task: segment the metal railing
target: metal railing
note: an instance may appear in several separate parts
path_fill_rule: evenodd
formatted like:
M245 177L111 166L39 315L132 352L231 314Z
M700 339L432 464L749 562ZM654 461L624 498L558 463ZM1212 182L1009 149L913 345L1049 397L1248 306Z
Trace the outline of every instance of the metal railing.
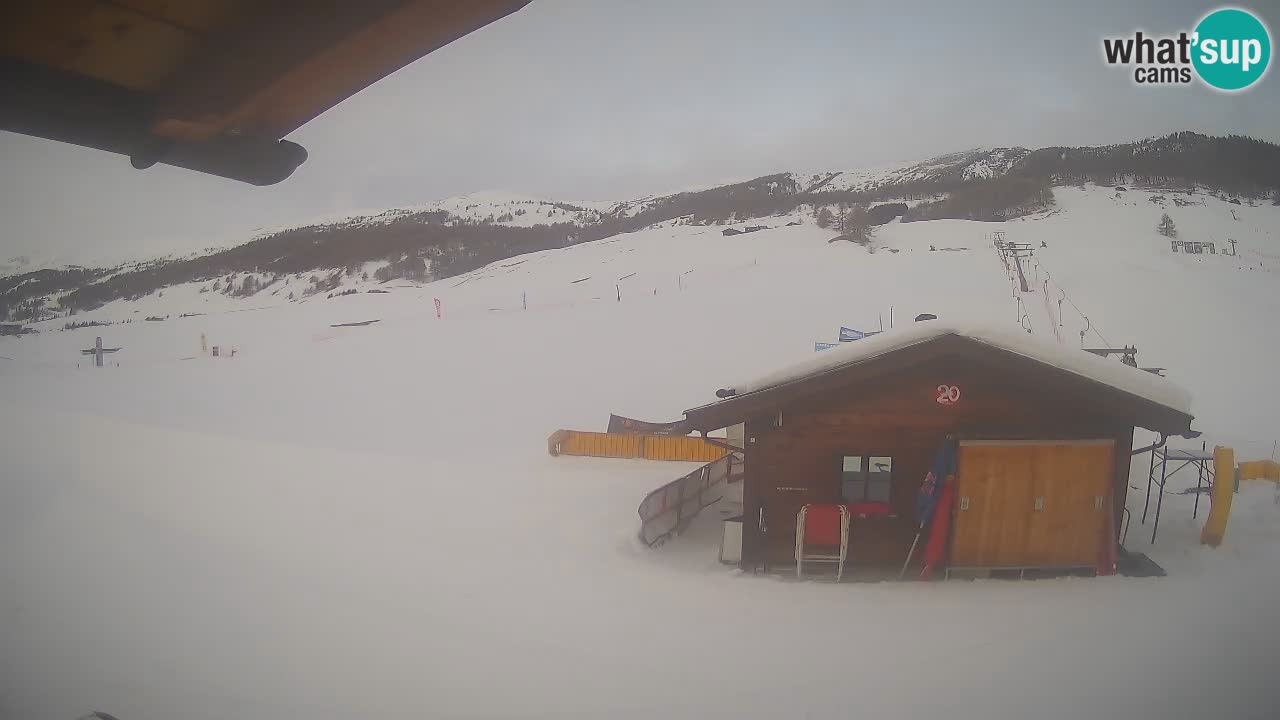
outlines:
M680 478L657 489L647 495L638 508L641 523L639 537L647 546L653 546L681 533L703 508L719 499L719 495L712 497L708 491L729 479L734 468L741 466L742 458L730 453L719 459L709 463Z

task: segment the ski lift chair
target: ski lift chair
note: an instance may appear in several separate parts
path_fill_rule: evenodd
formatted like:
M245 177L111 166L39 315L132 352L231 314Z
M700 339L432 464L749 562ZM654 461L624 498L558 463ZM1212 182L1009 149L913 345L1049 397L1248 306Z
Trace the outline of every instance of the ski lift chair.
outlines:
M837 563L836 582L841 582L844 564L847 558L850 521L850 513L845 505L805 504L797 514L795 555L797 578L803 578L804 563Z

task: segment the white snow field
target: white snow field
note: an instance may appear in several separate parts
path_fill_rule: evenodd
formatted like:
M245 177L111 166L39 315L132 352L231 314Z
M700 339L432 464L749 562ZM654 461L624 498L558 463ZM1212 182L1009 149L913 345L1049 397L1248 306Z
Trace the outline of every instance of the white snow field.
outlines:
M1137 344L1141 366L1159 366L1188 392L1205 440L1234 446L1240 460L1266 458L1279 435L1280 206L1237 206L1200 194L1189 207L1166 206L1185 240L1238 240L1238 257L1175 255L1154 228L1162 210L1147 191L1090 188L1058 188L1055 212L1002 224L943 221L883 226L874 254L786 216L756 221L774 229L725 238L718 227L665 227L518 258L425 286L362 284L390 292L288 302L265 293L239 301L190 287L76 316L134 322L61 332L62 321L42 324L42 334L0 341L0 718L68 720L97 709L127 720L259 718L628 717L1272 718L1280 704L1280 506L1270 483L1244 484L1221 548L1200 546L1189 495L1168 494L1156 545L1136 516L1126 543L1165 566L1169 577L834 585L738 572L716 562L717 518L709 512L686 534L655 550L638 543L636 507L647 491L688 471L692 464L549 457L545 438L556 428L602 430L610 412L652 420L673 420L729 383L812 356L814 341L833 341L841 324L870 331L930 311L946 321L1019 328L1017 305L991 235L1037 247L1024 302L1035 334L1053 338L1059 285L1111 344ZM97 335L120 350L98 371L79 352ZM1064 301L1062 343L1078 347L1084 320ZM1146 456L1137 459L1128 506L1141 514ZM200 356L201 333L235 357ZM1169 490L1195 484L1182 474Z

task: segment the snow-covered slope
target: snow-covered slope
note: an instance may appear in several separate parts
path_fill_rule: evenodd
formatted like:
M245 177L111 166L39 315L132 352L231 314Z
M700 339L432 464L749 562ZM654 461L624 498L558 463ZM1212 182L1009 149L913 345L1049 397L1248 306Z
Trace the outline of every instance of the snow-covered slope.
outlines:
M956 718L1208 717L1224 708L1274 708L1280 691L1263 676L1275 663L1280 513L1270 486L1242 488L1223 548L1200 547L1189 495L1167 495L1158 544L1149 546L1136 519L1127 541L1171 570L1168 578L836 586L739 575L715 562L716 515L656 552L635 541L637 503L647 491L688 471L686 465L547 456L546 435L558 428L602 429L610 412L662 421L707 401L725 384L813 356L814 341L833 341L841 324L870 331L931 311L948 322L1002 324L1068 346L1134 344L1143 366L1160 366L1187 391L1206 442L1232 444L1242 460L1267 456L1280 432L1280 411L1273 402L1280 292L1280 207L1235 205L1197 193L1185 207L1149 191L1057 187L1058 209L1007 223L936 221L882 226L873 253L814 226L806 214L768 219L766 230L726 238L719 227L667 226L504 260L467 274L424 285L341 278L356 294L289 302L265 293L238 301L191 286L133 304L119 301L75 318L134 322L62 332L46 322L38 336L0 339L0 458L0 716L67 719L97 707L123 718L521 716L648 717L923 716L943 707ZM1185 240L1238 239L1238 256L1175 254L1153 227L1168 211ZM1033 293L1016 293L992 244L996 231L1037 251L1026 269ZM98 334L119 351L98 371L80 353ZM232 358L200 354L201 339L237 351ZM1210 623L1204 613L1226 601L1233 613Z
M886 186L933 180L949 177L959 180L985 179L1003 175L1031 151L1024 148L997 148L993 149L977 149L954 153L916 162L887 164L877 167L846 171L800 172L792 174L802 190L813 191L839 191L843 190L864 191Z
M573 223L582 224L598 221L602 213L607 212L619 203L613 202L573 201L569 202L530 197L512 193L489 191L457 196L407 209L412 212L422 210L447 212L454 217L479 222L487 222L519 227L526 227L541 224Z
M423 286L403 280L380 283L373 276L382 263L370 263L354 274L336 270L333 289L307 296L314 273L260 278L266 287L248 298L232 297L212 281L175 286L135 301L115 301L99 309L32 325L46 335L86 336L87 330L61 331L67 320L123 323L161 315L192 324L192 315L214 318L252 310L327 315L341 309L390 306L390 312L419 312L425 296L440 297L450 315L577 307L622 300L662 304L669 293L690 292L714 279L713 312L724 328L755 313L786 309L770 333L795 333L779 345L780 355L754 353L761 373L772 370L771 360L793 359L811 350L813 341L829 341L840 324L874 328L889 321L889 309L897 296L896 318L940 310L982 322L1007 317L1016 328L1022 312L1035 333L1068 344L1095 346L1138 345L1140 365L1167 367L1171 377L1213 389L1208 393L1191 386L1200 410L1218 405L1226 423L1235 377L1211 370L1216 358L1203 338L1224 331L1219 304L1229 299L1233 322L1244 334L1237 363L1247 365L1259 382L1266 380L1268 323L1277 310L1276 272L1280 270L1280 206L1231 204L1209 195L1133 190L1122 192L1092 186L1057 189L1057 209L1004 224L950 220L886 225L877 232L874 255L848 243L827 244L833 233L814 227L812 218L801 212L761 222L772 229L726 238L720 226L669 225L567 248L517 256L469 273ZM1006 241L1032 244L1037 254L1025 267L1031 288L1020 309L991 243L996 231L1004 232ZM1154 231L1163 211L1175 219L1181 240L1215 242L1218 255L1171 253L1169 240ZM1257 420L1262 409L1251 403L1232 412ZM638 416L669 414L669 409L633 409ZM1000 283L976 281L999 270ZM1238 256L1222 254L1236 238ZM903 286L905 277L929 277ZM1181 373L1180 364L1192 364L1194 372ZM12 350L41 346L44 339ZM329 297L350 290L359 295ZM772 290L750 286L758 280Z

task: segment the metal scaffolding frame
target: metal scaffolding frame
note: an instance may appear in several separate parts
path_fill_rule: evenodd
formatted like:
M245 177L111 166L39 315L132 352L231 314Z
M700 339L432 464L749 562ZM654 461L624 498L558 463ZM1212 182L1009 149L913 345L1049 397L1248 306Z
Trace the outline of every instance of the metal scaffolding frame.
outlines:
M1162 510L1163 497L1166 493L1166 484L1173 475L1190 465L1197 470L1197 485L1177 494L1194 494L1193 519L1197 518L1200 496L1212 490L1214 479L1213 454L1202 445L1201 451L1191 450L1160 448L1154 448L1151 455L1146 496L1141 523L1145 524L1147 520L1153 486L1158 488L1151 539L1151 545L1155 542ZM1171 460L1178 464L1169 472L1168 465ZM1159 478L1155 477L1158 468Z

